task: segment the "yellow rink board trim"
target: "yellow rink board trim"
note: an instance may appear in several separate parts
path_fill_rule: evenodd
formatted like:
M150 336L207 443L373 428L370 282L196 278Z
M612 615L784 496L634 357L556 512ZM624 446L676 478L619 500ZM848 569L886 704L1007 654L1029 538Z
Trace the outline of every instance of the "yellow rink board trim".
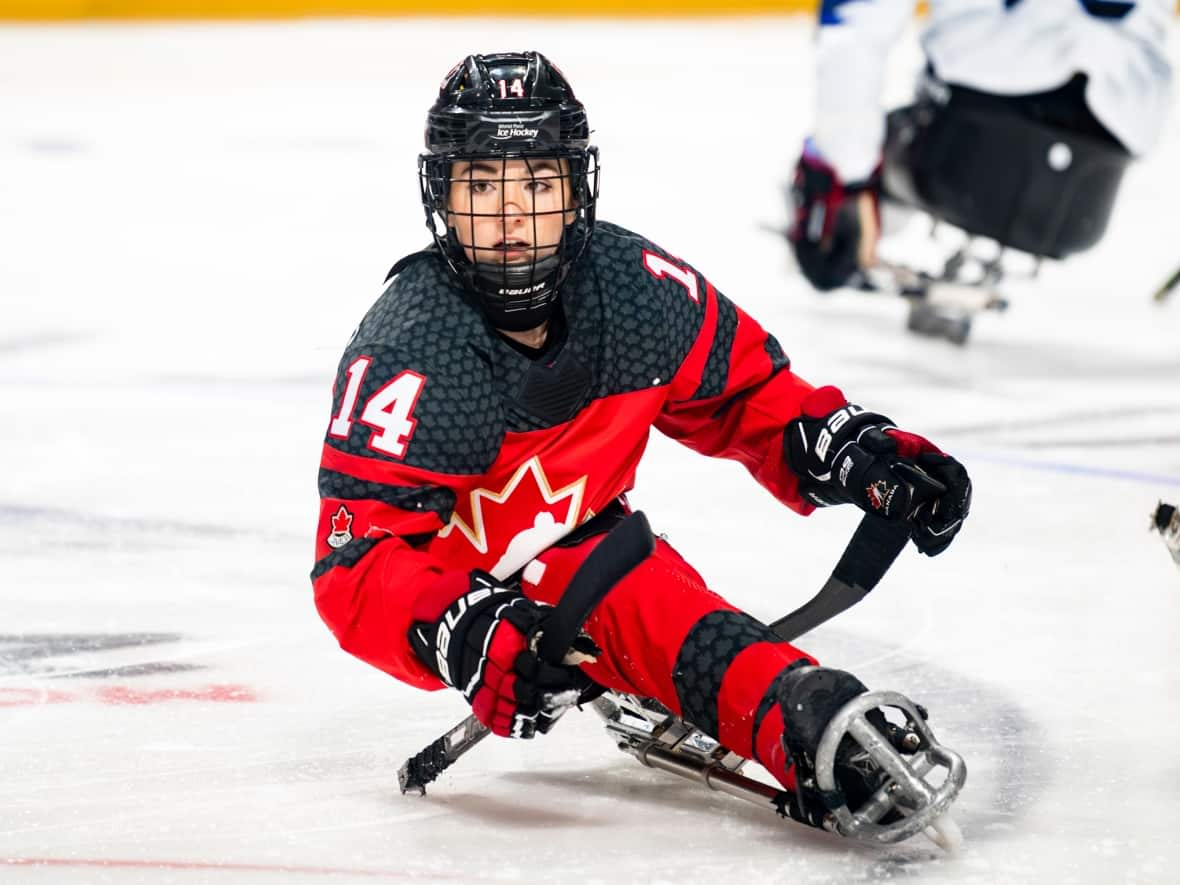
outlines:
M421 17L469 16L504 17L506 10L482 0L452 0L436 6L410 0L0 0L0 21L36 21L102 19L241 19L348 16L388 16ZM551 0L514 0L510 15L557 17L675 17L773 14L814 12L819 0L629 0L585 0L581 4L556 3Z
M505 7L479 0L450 0L436 5L404 0L0 0L0 20L161 19L236 19L317 16L413 16L417 17L474 16L500 17L506 13ZM816 0L639 0L587 0L576 5L545 0L514 0L510 7L512 15L563 17L738 15L770 14L814 11L817 5Z

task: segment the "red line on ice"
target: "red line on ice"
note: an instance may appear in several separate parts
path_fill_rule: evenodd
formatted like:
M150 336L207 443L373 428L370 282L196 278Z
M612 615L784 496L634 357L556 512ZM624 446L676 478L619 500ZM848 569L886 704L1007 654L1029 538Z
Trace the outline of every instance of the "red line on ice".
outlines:
M271 864L228 863L184 861L84 858L0 858L0 865L35 867L81 867L224 871L229 872L251 872L285 874L345 875L404 880L472 881L489 881L465 871L454 874L403 872L392 870Z

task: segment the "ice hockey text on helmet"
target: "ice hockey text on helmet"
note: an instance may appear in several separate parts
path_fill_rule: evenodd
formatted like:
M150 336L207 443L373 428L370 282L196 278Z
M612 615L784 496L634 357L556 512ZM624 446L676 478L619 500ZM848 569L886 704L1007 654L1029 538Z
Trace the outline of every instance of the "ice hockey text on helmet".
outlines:
M527 128L516 126L500 125L492 138L499 140L515 138L535 138L538 134L539 130L535 128Z

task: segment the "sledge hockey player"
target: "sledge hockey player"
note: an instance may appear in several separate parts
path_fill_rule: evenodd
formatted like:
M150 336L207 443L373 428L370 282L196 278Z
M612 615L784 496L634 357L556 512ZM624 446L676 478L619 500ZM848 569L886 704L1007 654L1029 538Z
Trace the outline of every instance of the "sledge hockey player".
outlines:
M825 291L847 285L871 288L880 230L879 200L919 209L968 233L1038 257L1060 258L1090 248L1103 236L1126 165L1153 147L1171 103L1171 73L1164 42L1176 10L1173 0L1113 2L1090 0L931 0L921 39L927 63L913 104L884 115L881 105L887 58L914 15L915 0L823 0L819 13L814 129L795 167L788 238L801 271L816 289ZM932 299L912 301L911 329L964 338L970 325L940 325ZM975 282L995 283L1003 271L997 259L991 259ZM959 280L966 253L953 256L943 275L949 283ZM994 296L973 307L1004 306Z
M471 55L447 74L426 122L426 151L419 159L421 196L434 243L394 264L385 290L360 323L340 362L319 473L321 507L312 580L318 612L346 651L415 687L460 689L478 719L498 735L527 738L546 732L564 708L597 686L656 700L747 758L759 761L797 797L790 814L818 827L825 810L808 773L828 719L866 688L852 674L827 668L724 600L665 539L593 610L576 645L580 666L543 664L532 644L578 566L629 509L625 500L652 427L700 453L736 460L785 505L804 515L821 506L849 502L883 520L904 521L919 551L936 556L952 543L969 511L971 485L964 467L929 441L847 401L834 386L815 388L793 372L778 342L688 264L630 230L595 219L599 166L583 107L560 71L538 52ZM841 780L849 796L872 793L875 774L841 756Z

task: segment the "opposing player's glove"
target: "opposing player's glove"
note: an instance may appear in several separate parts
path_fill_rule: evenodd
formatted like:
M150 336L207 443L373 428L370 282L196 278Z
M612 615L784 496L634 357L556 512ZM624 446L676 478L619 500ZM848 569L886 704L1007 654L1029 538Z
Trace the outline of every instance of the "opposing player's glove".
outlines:
M530 738L547 732L556 720L593 684L573 663L592 660L600 651L588 637L579 636L562 666L540 661L534 649L551 607L528 600L519 590L500 583L489 574L477 570L467 574L459 572L447 574L416 603L409 640L420 658L446 683L460 690L472 707L475 717L495 734L509 737Z
M848 403L839 389L830 386L816 389L803 400L801 416L788 423L785 444L788 463L800 479L800 492L816 506L850 502L869 513L911 523L913 541L920 551L933 557L950 545L970 510L972 485L964 467L923 437L897 429L888 418Z
M878 178L875 174L867 182L843 183L836 172L818 153L809 140L797 164L791 189L792 217L788 235L796 260L803 274L816 289L826 291L847 285L859 268L866 266L874 257L878 227Z

